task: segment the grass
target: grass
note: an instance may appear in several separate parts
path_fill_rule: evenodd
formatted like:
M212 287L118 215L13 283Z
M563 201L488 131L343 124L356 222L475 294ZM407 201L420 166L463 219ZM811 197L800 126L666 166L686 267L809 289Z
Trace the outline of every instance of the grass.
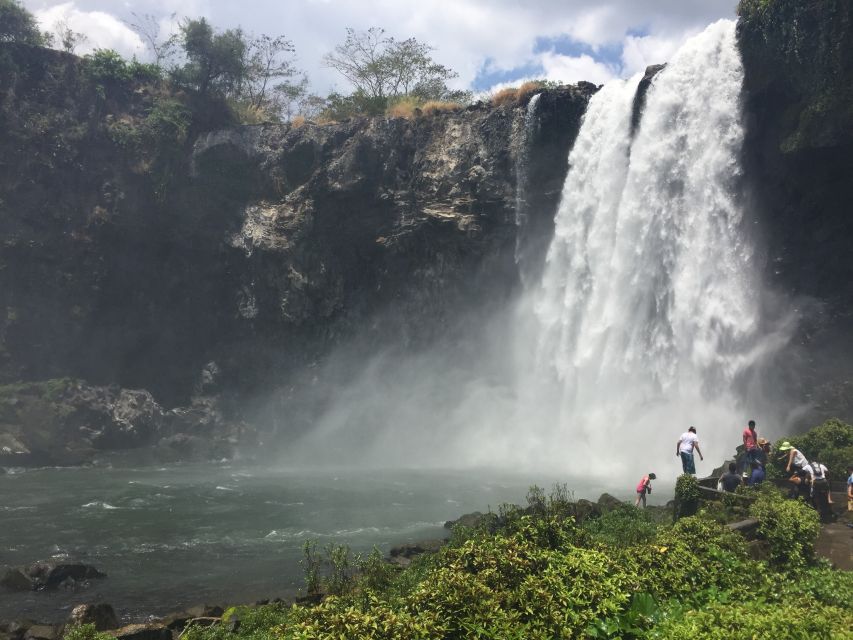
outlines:
M510 87L502 89L493 94L490 99L494 106L509 104L515 105L525 103L533 95L540 92L549 86L547 82L538 80L528 81L517 87Z

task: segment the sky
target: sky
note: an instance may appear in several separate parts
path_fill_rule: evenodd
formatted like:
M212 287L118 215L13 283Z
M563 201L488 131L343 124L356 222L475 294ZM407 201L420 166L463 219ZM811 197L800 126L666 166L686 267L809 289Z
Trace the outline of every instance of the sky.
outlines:
M513 0L241 0L24 0L22 4L35 14L44 29L51 30L60 21L88 37L76 52L81 55L97 48L113 48L128 57L148 58L143 42L126 23L133 15L152 14L162 23L164 32L174 28L181 17L206 17L217 29L240 27L252 34L284 35L296 45L296 65L307 73L315 92L348 91L348 83L321 62L324 55L345 39L346 28L364 29L378 25L398 39L414 37L434 47L434 59L460 74L451 84L455 88L484 92L530 79L545 79L569 83L584 80L600 84L617 77L629 77L650 64L665 62L686 39L717 19L734 18L737 0Z

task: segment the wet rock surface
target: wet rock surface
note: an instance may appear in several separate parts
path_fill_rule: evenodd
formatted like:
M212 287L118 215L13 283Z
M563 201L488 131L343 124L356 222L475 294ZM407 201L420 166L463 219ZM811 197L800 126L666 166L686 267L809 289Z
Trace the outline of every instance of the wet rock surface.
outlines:
M67 626L77 626L87 624L93 624L98 631L114 629L120 626L119 621L112 606L105 603L97 604L85 604L74 607L68 620Z

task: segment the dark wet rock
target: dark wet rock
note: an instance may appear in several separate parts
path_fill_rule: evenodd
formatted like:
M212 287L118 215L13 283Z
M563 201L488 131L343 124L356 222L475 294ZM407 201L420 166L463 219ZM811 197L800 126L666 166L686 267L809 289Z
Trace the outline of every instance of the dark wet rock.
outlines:
M221 606L215 605L202 604L191 607L186 611L194 618L206 618L213 617L217 618L222 616L224 614L224 610Z
M33 625L28 628L23 636L25 640L56 640L59 636L59 627L52 625Z
M23 638L24 635L29 628L36 624L36 622L29 620L13 620L5 623L0 623L0 630L14 638L18 639Z
M110 456L135 455L145 462L222 459L233 456L237 444L254 444L257 440L256 433L242 422L229 420L216 397L196 397L188 406L165 410L148 391L90 385L78 380L62 379L0 387L0 463L17 466L53 465L70 466L84 463L108 451Z
M602 511L601 506L598 504L585 499L580 499L575 504L575 518L578 523L580 523L590 518L600 517Z
M602 512L610 511L619 507L623 505L623 501L622 501L607 493L603 493L598 499L597 503L600 508Z
M639 127L646 101L647 94L650 87L655 76L666 67L666 63L647 66L644 74L637 87L632 107L630 136L634 137Z
M481 524L486 516L479 511L465 514L455 520L445 521L444 528L451 529L457 525L468 528L475 528Z
M35 588L41 590L51 590L63 587L73 588L79 585L85 585L88 580L107 577L104 573L91 566L79 563L36 563L28 568L26 572L32 580Z
M172 640L172 632L163 625L155 623L143 623L141 624L131 624L109 632L109 633L119 640Z
M241 621L238 617L233 617L229 619L226 625L227 630L231 633L238 633L240 629L241 625Z
M389 554L391 562L400 566L408 566L412 560L422 555L436 552L448 541L445 539L433 539L404 544L391 548Z
M97 604L82 604L75 607L72 611L68 621L68 626L77 626L87 624L93 624L98 631L102 631L119 628L120 624L112 606L105 603Z
M4 571L0 577L0 587L13 591L28 591L34 588L32 579L23 571L17 568L9 568Z
M753 560L760 561L767 561L770 557L770 547L766 540L752 540L747 543L747 553Z
M762 236L759 265L763 265L766 285L798 300L797 331L777 370L764 384L776 391L776 396L810 408L801 414L794 427L810 428L831 416L853 421L853 278L853 260L849 259L853 224L850 208L853 193L853 112L850 108L853 85L853 6L849 0L804 1L776 0L772 2L741 2L737 34L744 67L744 106L746 137L744 142L743 175L749 190L749 209Z

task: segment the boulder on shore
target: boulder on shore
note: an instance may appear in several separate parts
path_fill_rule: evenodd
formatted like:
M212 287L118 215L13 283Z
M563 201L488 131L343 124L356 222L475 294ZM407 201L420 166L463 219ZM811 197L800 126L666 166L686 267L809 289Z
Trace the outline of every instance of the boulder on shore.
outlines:
M142 624L133 624L125 626L110 632L118 640L172 640L172 632L163 625L155 623L144 623Z
M99 603L97 604L82 604L74 607L68 621L68 626L78 626L86 624L94 624L96 630L101 631L119 628L119 621L112 606L105 603Z

